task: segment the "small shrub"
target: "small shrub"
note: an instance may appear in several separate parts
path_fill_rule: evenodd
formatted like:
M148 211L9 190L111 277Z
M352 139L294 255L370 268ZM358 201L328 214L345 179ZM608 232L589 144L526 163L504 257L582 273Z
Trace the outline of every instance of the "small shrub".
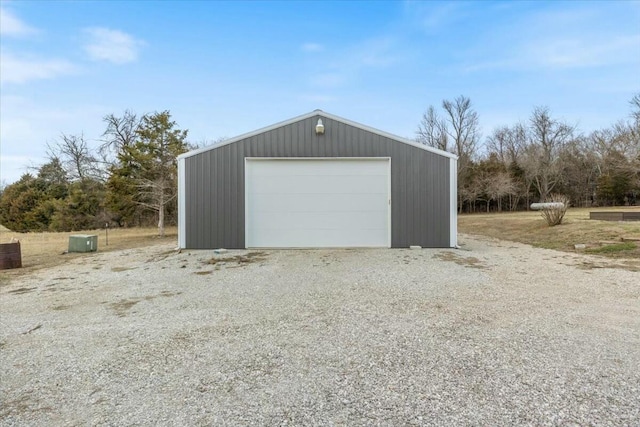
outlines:
M545 202L556 203L561 203L563 207L559 208L542 209L541 213L543 217L549 226L561 225L564 216L568 208L570 200L567 196L560 194L552 194L549 199L545 200Z

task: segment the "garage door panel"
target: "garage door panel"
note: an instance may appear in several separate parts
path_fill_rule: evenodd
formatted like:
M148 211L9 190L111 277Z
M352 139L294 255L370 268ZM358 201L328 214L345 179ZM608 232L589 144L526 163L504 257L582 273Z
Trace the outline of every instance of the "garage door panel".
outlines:
M272 212L304 212L308 213L329 211L336 212L361 211L373 211L377 210L386 213L388 202L383 199L386 194L380 195L379 193L367 194L280 194L253 194L253 206L259 206L260 210L251 213Z
M252 162L251 171L261 177L282 175L282 168L286 168L288 176L314 176L326 174L327 172L326 161L334 162L331 169L342 175L352 175L356 176L371 175L379 175L381 171L376 161L364 163L362 160L342 159L336 160L328 159L269 159L265 161L258 160ZM341 164L335 164L338 160Z
M278 230L264 230L260 238L270 243L253 247L280 248L303 248L312 247L316 248L351 247L380 247L379 239L374 234L364 230L361 234L345 236L343 230L307 230L293 234L284 234ZM308 243L313 241L313 244Z
M342 193L347 194L380 193L381 189L385 189L388 181L388 177L384 175L355 176L353 175L321 175L312 176L306 175L273 175L271 176L258 176L252 189L252 194L277 194L281 193L292 194L331 194Z
M253 223L259 226L257 232L266 229L270 229L279 230L284 233L288 230L296 231L307 230L343 230L348 229L350 233L355 230L387 230L387 216L385 211L367 211L365 212L317 212L310 216L307 212L263 213L259 215L260 223ZM362 219L363 215L367 215L367 221L363 223Z
M378 159L248 159L245 168L246 184L246 246L251 247L390 247L389 158Z

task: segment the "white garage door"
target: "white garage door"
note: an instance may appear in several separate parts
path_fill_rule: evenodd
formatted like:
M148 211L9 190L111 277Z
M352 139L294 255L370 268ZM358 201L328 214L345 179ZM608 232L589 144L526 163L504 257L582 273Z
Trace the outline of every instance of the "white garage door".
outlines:
M390 158L324 159L255 159L245 159L245 199L246 247L390 247Z

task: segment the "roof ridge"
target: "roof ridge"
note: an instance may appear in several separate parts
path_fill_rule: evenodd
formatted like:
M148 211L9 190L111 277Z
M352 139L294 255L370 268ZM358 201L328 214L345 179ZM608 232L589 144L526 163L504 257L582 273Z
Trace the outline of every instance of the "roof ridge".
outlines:
M203 147L181 154L178 159L186 158L231 144L251 137L260 134L318 115L341 122L347 125L403 143L443 156L456 159L458 158L455 154L419 143L415 141L350 120L324 111L317 109L308 113L294 117L290 119L278 122L274 124L245 133L218 143Z

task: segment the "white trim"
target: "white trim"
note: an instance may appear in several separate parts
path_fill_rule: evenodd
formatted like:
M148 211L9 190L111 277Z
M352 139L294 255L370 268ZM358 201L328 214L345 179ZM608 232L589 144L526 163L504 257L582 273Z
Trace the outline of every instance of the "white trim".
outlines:
M303 160L307 161L322 160L381 160L386 159L391 160L391 157L387 156L382 156L378 157L372 156L364 157L360 156L356 157L348 157L344 156L338 157L326 157L328 156L320 157L293 157L285 156L283 157L245 157L245 161L248 160L256 161L269 160Z
M185 195L186 187L186 171L185 158L178 158L178 248L186 248L186 193Z
M457 159L452 158L450 161L450 247L454 248L457 247L457 177Z
M250 248L249 241L249 221L248 216L249 196L248 186L249 182L248 175L248 169L247 165L249 160L253 160L256 158L245 157L244 160L244 226L244 244L245 248Z
M392 184L391 182L392 170L391 166L392 158L387 156L388 160L388 248L392 248L392 217L391 219L392 211L391 207L392 205Z
M391 207L392 199L391 166L392 157L386 156L379 157L244 157L244 199L245 245L246 249L252 248L249 239L250 235L249 231L248 208L249 204L248 195L249 195L248 186L249 181L248 176L248 170L247 163L250 161L288 160L301 160L305 161L328 160L345 160L349 161L356 160L387 160L388 170L388 175L387 198L388 196L387 211L388 225L387 248L392 248L392 222L391 217L392 211ZM262 247L260 249L266 249Z
M210 146L204 147L181 154L177 159L186 158L246 139L250 137L276 129L308 118L318 116L331 119L384 137L389 138L408 145L443 156L457 160L457 156L451 153L415 142L415 141L405 138L365 125L319 110L314 111L253 131L249 132Z

